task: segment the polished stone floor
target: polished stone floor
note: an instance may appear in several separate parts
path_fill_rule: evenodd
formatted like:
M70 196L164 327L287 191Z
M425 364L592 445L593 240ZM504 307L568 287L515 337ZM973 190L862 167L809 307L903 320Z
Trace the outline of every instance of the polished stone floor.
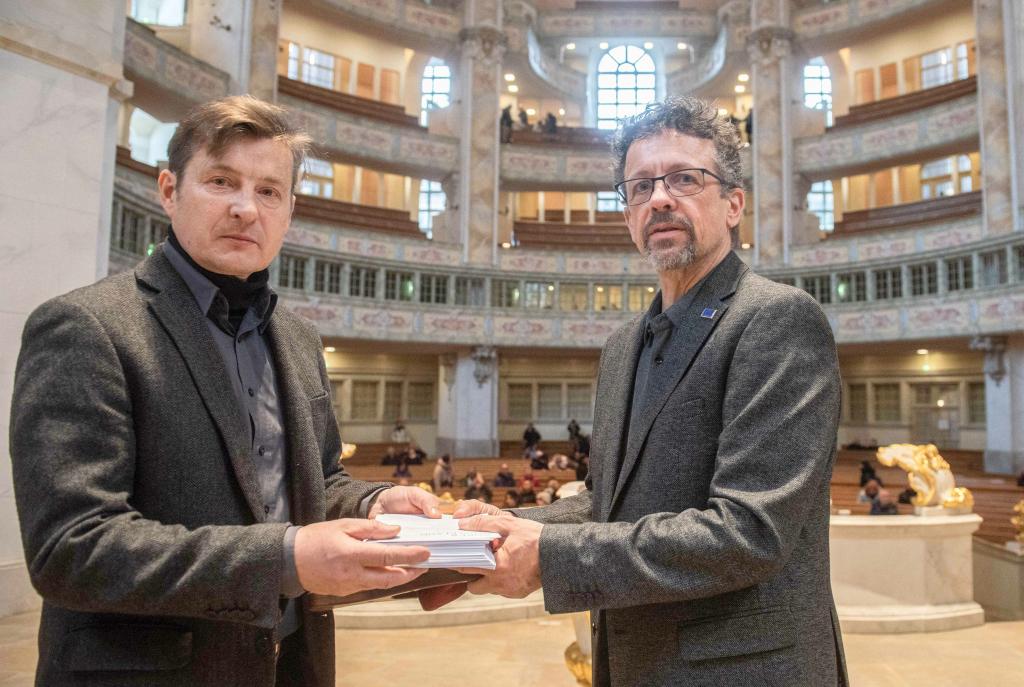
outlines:
M575 637L568 617L550 616L484 625L400 630L342 630L338 632L338 685L372 685L376 687L449 687L453 685L487 685L491 687L573 687L574 683L563 663L563 650ZM995 687L1024 685L1024 622L989 623L980 627L943 633L892 635L847 635L845 642L853 687ZM31 613L0 619L0 687L31 686L36 654L35 637L39 614Z

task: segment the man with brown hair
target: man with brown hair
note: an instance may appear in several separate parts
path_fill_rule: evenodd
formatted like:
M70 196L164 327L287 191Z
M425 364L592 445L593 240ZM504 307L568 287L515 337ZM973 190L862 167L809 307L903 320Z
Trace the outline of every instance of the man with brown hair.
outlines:
M169 168L158 176L160 199L174 226L167 242L136 268L40 305L26 323L16 374L11 425L11 454L22 535L32 582L44 599L39 638L38 685L335 685L332 614L303 612L303 592L342 594L405 583L423 571L397 566L426 560L426 548L390 548L364 540L392 537L398 529L359 518L383 512L436 513L436 498L421 490L353 480L338 464L340 443L319 336L312 325L277 305L266 270L281 249L294 206L294 190L309 138L289 125L282 109L249 97L233 97L199 106L182 121L169 146Z

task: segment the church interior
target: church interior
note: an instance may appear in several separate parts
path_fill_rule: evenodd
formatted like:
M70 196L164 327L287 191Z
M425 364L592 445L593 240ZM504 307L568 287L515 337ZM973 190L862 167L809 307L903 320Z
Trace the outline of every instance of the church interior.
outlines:
M632 243L613 184L609 145L618 120L673 95L710 99L738 130L747 197L736 254L760 275L807 291L823 308L839 348L843 400L832 481L831 572L853 686L1024 685L1024 3L1014 0L100 0L17 0L0 4L0 66L5 127L0 136L0 259L8 275L0 309L0 444L0 685L32 685L40 600L29 581L15 507L8 438L14 370L26 317L45 299L134 267L163 241L169 228L155 185L177 122L197 103L244 92L281 105L313 138L283 250L269 270L279 305L310 319L320 332L341 438L355 449L343 464L358 479L430 483L438 456L452 456L454 500L473 488L471 472L490 484L504 464L514 473L515 484L488 489L499 506L529 473L547 499L586 473L579 438L591 435L600 350L613 331L651 306L658 277ZM523 600L468 596L431 615L406 598L336 610L338 685L589 685L589 631L586 616L549 615L539 591ZM874 516L863 495L865 465L890 497L895 520ZM537 432L536 455L524 457L524 430L530 422ZM879 451L889 445L935 446L932 454ZM950 487L925 504L921 485Z

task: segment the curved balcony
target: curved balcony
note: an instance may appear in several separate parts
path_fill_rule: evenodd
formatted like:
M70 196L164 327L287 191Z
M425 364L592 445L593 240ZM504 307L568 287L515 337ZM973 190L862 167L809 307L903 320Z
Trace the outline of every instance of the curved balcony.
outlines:
M717 78L727 71L725 66L732 64L738 67L748 64L749 60L746 44L750 31L750 12L749 3L740 1L725 5L719 13L718 31L714 41L697 62L690 66L667 75L667 89L669 94L690 93L706 87L711 88L721 85L716 82Z
M409 46L444 52L458 41L458 35L462 28L462 17L460 12L438 5L430 5L418 0L311 0L310 4L344 16L351 23L383 31Z
M208 100L227 96L230 91L230 79L229 75L190 55L158 37L152 29L127 17L126 22L124 64L125 76L134 83L133 102L162 121L177 121L194 105Z
M955 96L911 111L905 111L880 119L876 117L863 123L832 127L825 134L797 139L795 143L796 169L812 180L833 179L941 156L976 150L978 145L977 95L973 94Z
M279 103L290 110L297 121L334 160L369 166L378 170L427 179L442 180L456 170L458 162L458 142L454 138L430 134L398 108L279 77Z
M791 22L792 28L801 44L809 50L814 50L823 42L847 42L871 33L877 33L886 26L899 27L916 14L935 11L945 4L949 4L949 0L834 0L819 7L809 8L795 13Z
M546 39L568 39L633 36L662 37L677 39L709 39L715 36L718 29L715 13L696 10L683 10L659 5L648 8L638 7L627 7L628 2L604 9L590 5L570 11L544 11L537 19L537 34Z

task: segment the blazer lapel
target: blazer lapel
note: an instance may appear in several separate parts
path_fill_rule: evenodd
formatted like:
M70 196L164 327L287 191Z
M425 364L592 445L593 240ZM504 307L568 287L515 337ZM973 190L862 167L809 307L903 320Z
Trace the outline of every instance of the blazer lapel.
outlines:
M712 273L697 294L679 326L679 331L674 332L667 351L663 354L664 362L661 367L662 374L651 375L648 382L647 400L638 416L638 422L630 426L623 463L610 502L609 513L612 511L637 463L643 446L657 416L688 370L716 325L724 316L729 306L729 299L735 291L739 278L748 269L734 253L730 253Z
M249 429L244 426L225 366L194 297L183 280L159 249L136 270L136 278L159 290L149 303L149 307L170 336L190 371L192 379L222 438L242 492L257 522L262 522L265 518L262 499L255 471L250 460L251 441Z
M288 334L288 326L280 313L275 312L271 317L267 333L275 367L278 394L283 413L289 459L291 494L291 521L297 524L307 524L324 520L326 505L323 468L321 462L320 445L315 434L310 404L311 396L322 393L322 386L318 379L314 379L308 366L302 364L301 353L295 350L293 340Z
M601 450L602 484L599 500L599 522L611 511L611 503L621 463L620 459L626 444L624 435L630 412L636 364L642 341L640 335L643 317L639 317L628 323L618 346L610 351L602 375L615 375L614 381L607 385L608 393L601 401L608 404L610 409L604 419L610 424L601 432L616 443L607 446L595 447Z

